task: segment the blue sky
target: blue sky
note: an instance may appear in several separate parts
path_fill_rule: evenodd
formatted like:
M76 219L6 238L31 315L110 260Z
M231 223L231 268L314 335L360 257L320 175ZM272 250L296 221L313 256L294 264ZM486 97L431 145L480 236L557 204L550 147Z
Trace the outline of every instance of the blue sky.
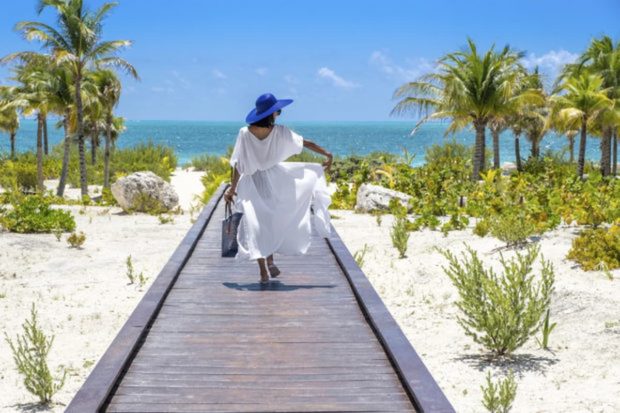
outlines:
M483 48L508 44L527 53L526 65L539 65L551 78L559 66L569 61L586 48L591 38L605 34L620 39L620 0L575 1L571 0L467 1L404 1L400 0L314 1L272 0L268 2L196 0L121 0L106 23L103 34L106 39L130 39L135 44L121 55L137 67L142 81L126 80L118 113L130 119L209 120L243 120L259 94L270 91L278 97L295 99L295 103L286 109L283 120L391 120L389 113L394 103L390 97L397 86L431 69L435 60L442 55L463 47L469 35ZM53 22L52 14L35 15L35 0L2 1L0 20L0 56L18 50L36 50L38 46L25 41L12 29L17 21L39 19ZM0 68L0 82L7 82L8 68ZM85 0L92 8L101 5L101 0Z

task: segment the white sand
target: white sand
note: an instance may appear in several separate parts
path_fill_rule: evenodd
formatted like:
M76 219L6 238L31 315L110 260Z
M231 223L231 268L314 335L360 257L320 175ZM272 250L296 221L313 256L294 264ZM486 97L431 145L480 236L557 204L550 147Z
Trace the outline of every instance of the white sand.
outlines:
M424 231L411 234L408 258L399 260L388 235L393 218L385 215L379 228L373 216L333 210L333 223L352 252L361 249L366 242L370 248L363 269L458 412L482 412L480 386L488 369L497 372L512 368L516 371L519 388L513 412L620 412L620 271L613 272L615 280L611 281L601 272L583 272L564 258L575 232L575 228L563 228L545 235L541 241L542 252L556 267L556 289L552 303L552 321L559 323L549 339L553 352L540 350L533 339L517 351L514 363L493 364L486 361L478 345L465 335L456 322L456 291L441 269L445 259L432 249L436 246L461 251L466 240L489 262L496 261L500 241L472 236L471 230L452 232L445 238L440 232ZM69 249L65 239L58 243L53 235L23 235L0 232L0 331L14 338L29 313L31 302L36 302L42 329L57 336L48 360L52 369L63 366L70 371L65 387L54 398L58 403L46 411L63 411L191 225L191 213L174 216L174 223L161 225L156 217L141 214L125 215L117 209L69 207L76 217L78 231L86 232L87 240L82 250ZM0 339L0 412L26 411L36 400L24 389L5 341ZM190 209L193 197L201 192L200 173L178 170L171 181L177 190L183 210ZM143 272L149 278L146 286L128 285L125 261L130 254L137 272Z
M499 254L495 249L503 244L494 238L480 238L472 234L471 230L452 232L445 238L441 232L427 230L411 233L407 257L399 260L397 251L392 246L389 233L394 218L385 215L379 228L374 217L349 211L332 211L338 218L333 223L352 254L367 244L370 250L366 255L363 269L412 344L458 412L484 412L480 387L484 383L487 370L499 375L511 368L515 371L518 387L513 412L620 412L620 270L612 271L615 280L611 281L601 272L584 272L565 258L577 228L564 228L545 234L540 242L542 254L554 264L556 276L555 293L552 298L551 319L557 326L550 336L550 351L541 350L533 338L515 352L514 362L492 363L486 360L480 346L467 337L456 321L457 309L454 303L458 298L457 292L441 268L447 262L434 248L448 248L456 253L464 250L463 242L469 243L489 265L497 261ZM512 255L510 251L503 251L506 257Z
M75 216L78 231L83 231L87 238L82 250L70 249L64 234L60 243L53 234L14 234L0 231L0 333L3 337L0 341L0 412L11 412L27 410L36 399L26 391L15 368L9 348L4 339L4 331L14 340L24 320L29 317L31 303L35 301L39 314L39 323L45 332L56 336L49 358L50 367L55 371L61 365L69 370L65 386L53 399L59 403L44 411L62 412L113 339L152 282L191 226L191 214L173 215L174 222L162 225L156 216L142 214L126 215L119 208L81 207L67 207ZM186 210L190 208L193 196L201 193L200 173L177 170L171 181L180 196L180 205ZM143 287L128 284L126 258L131 255L136 274L142 272L149 279ZM79 196L79 190L67 193Z

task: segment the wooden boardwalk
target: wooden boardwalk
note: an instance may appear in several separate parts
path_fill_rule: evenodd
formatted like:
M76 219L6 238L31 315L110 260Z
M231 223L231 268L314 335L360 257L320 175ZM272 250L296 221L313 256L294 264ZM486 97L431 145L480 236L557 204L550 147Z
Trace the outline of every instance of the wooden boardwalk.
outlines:
M380 300L336 233L326 239L314 236L307 256L275 257L282 274L267 287L260 287L256 262L241 262L220 256L220 233L223 216L222 185L215 195L68 407L67 412L343 412L453 412L451 406Z

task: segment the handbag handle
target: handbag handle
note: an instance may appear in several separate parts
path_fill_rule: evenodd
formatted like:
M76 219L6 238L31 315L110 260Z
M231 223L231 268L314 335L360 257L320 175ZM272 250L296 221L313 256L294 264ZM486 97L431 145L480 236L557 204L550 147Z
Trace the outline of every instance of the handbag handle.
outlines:
M225 202L225 219L228 219L231 215L232 217L232 212L231 203L229 202Z

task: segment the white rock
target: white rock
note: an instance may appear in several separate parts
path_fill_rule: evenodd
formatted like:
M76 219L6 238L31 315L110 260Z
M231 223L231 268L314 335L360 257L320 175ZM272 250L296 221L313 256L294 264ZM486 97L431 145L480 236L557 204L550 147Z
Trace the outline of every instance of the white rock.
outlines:
M503 173L505 174L509 174L517 170L517 166L515 163L511 162L504 162L501 167Z
M365 183L360 186L357 193L356 206L357 210L366 212L379 209L385 210L389 210L389 204L391 199L395 198L401 201L401 203L406 207L411 196L406 194L379 186Z
M133 210L142 212L134 203L137 197L142 194L158 201L164 209L170 210L178 204L179 200L177 193L170 184L152 172L148 171L132 173L131 174L116 181L111 187L111 191L115 199L124 210Z

